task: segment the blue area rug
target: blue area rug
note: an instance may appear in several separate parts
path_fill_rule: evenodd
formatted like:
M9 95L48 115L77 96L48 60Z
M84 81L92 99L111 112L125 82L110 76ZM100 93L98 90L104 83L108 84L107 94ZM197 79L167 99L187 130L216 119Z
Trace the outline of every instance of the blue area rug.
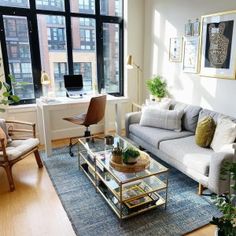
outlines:
M197 188L197 183L192 180L175 169L170 166L168 197L167 209L162 208L158 208L126 220L125 219L121 225L117 217L99 193L96 193L92 184L82 171L78 171L78 163L77 158L71 158L68 153L68 149L63 148L59 149L54 149L52 157L46 158L44 152L40 152L51 179L71 222L76 234L80 236L94 235L98 236L103 235L110 235L114 236L127 235L127 236L134 235L136 236L141 235L182 235L206 224L211 220L212 216L220 216L219 212L211 201L210 197L201 197L196 194Z

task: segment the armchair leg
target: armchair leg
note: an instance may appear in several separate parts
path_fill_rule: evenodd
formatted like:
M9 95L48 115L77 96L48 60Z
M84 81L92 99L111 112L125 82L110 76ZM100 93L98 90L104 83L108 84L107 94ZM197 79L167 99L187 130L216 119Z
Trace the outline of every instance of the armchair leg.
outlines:
M43 164L40 157L38 150L34 151L35 158L38 166L40 168L44 167L43 166Z
M12 166L8 165L4 166L4 168L6 172L9 184L10 190L11 192L15 190L15 188L12 172Z

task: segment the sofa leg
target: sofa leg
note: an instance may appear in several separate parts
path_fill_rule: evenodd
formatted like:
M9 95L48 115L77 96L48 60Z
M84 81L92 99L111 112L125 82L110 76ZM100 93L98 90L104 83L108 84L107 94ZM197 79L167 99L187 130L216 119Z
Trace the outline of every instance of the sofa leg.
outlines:
M4 168L6 172L9 184L10 190L11 192L15 190L15 188L12 172L12 166L8 165L6 166L4 166Z
M38 150L37 150L35 151L34 152L35 157L38 167L40 168L44 167L43 166L40 156Z
M204 188L204 186L203 185L199 183L198 190L198 195L202 195Z

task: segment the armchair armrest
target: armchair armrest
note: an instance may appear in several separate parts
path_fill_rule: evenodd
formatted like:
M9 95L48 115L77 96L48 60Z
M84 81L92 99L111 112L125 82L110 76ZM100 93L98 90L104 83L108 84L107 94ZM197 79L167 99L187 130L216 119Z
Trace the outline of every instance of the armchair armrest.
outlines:
M31 137L36 137L36 124L34 123L21 121L13 120L7 120L6 123L8 127L8 131L9 135L12 139L23 139Z
M218 194L229 192L230 186L230 181L229 177L221 175L221 170L225 162L232 162L234 161L236 157L234 153L235 152L234 149L230 148L232 149L228 151L223 151L215 153L212 155L210 163L209 180L208 188Z
M139 122L141 118L141 114L143 113L139 112L134 112L130 113L127 113L125 117L125 122L126 136L129 137L129 125L136 123L140 123Z

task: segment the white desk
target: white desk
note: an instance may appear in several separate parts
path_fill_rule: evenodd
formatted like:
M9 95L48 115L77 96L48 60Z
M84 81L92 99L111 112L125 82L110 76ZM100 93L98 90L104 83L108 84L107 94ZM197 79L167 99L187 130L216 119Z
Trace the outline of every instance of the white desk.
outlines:
M91 96L89 95L82 98L77 99L73 99L65 97L61 98L56 98L54 102L50 102L46 103L39 99L36 100L37 108L37 120L40 139L40 142L45 144L46 155L49 156L52 154L52 147L51 143L52 139L50 119L51 114L55 111L64 110L66 115L66 110L73 108L73 105L78 104L89 104ZM128 97L115 97L107 94L107 105L113 104L115 107L115 120L116 130L117 134L121 134L121 108L121 104L128 102ZM106 109L104 120L104 133L106 134L108 131L109 118L108 109Z

